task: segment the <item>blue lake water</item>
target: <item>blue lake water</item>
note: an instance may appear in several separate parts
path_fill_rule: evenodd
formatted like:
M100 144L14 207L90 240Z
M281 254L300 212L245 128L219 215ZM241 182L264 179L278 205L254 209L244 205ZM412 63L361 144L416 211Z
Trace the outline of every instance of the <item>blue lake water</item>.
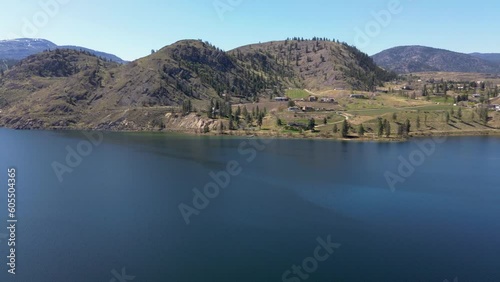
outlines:
M166 281L190 282L199 281L333 281L454 281L500 281L500 143L500 137L471 137L449 138L425 154L415 142L399 143L366 143L300 140L270 140L183 136L168 134L142 134L104 133L102 142L84 143L89 139L81 132L16 131L0 129L0 213L0 268L0 281L121 281ZM7 273L7 170L14 166L17 172L16 276ZM228 187L210 191L212 198L198 199L197 205L204 207L187 217L182 215L179 205L193 209L194 188L202 191L207 184L214 183L210 172L231 177L220 180ZM66 161L69 149L89 153L70 165ZM73 170L61 175L62 183L54 170L54 162ZM391 191L385 176L388 171L400 178ZM399 173L401 158L409 161L414 171ZM331 254L321 246L320 240L339 244ZM323 261L318 261L314 254L319 246ZM234 175L226 174L228 164L232 165Z

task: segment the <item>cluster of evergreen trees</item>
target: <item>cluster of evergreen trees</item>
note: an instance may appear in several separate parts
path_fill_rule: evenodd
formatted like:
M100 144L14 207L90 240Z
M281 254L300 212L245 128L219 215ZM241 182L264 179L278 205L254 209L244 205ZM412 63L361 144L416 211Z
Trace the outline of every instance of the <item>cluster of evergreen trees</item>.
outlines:
M231 116L232 114L232 108L230 103L216 99L217 100L212 99L209 104L207 110L207 117L211 119L223 118L227 118Z
M488 113L489 111L487 107L481 106L483 107L478 107L476 111L479 117L480 122L481 122L485 125L487 124L489 120L489 116Z
M262 111L258 106L253 108L250 112L245 105L243 108L239 105L233 113L232 107L230 103L218 100L212 100L208 106L207 111L207 117L211 119L215 119L219 118L224 119L228 119L229 123L229 130L235 130L242 127L244 123L248 127L252 126L254 122L260 127L263 125L263 121L267 114L267 110L265 107Z
M349 131L351 127L351 126L347 120L342 121L342 125L340 130L340 134L342 138L346 138L349 137ZM337 124L334 124L333 131L334 135L335 134L339 133L339 129ZM365 131L363 126L361 124L360 126L360 130L362 127L362 132L360 136L364 135Z
M428 96L434 94L442 94L447 95L449 91L454 91L460 95L461 95L461 101L468 101L468 94L484 93L485 99L488 99L493 97L497 97L500 93L498 85L494 84L491 82L486 82L454 81L444 81L444 79L437 81L434 79L430 79L423 87L422 92L422 96Z
M183 115L186 115L192 112L193 110L193 108L192 103L190 99L186 100L185 100L182 105L182 111Z
M350 76L355 77L360 80L365 89L363 90L371 91L375 91L377 86L382 86L383 82L392 80L397 79L398 75L394 72L389 72L377 66L372 58L355 47L345 43L343 44L354 56L355 62L348 66L344 71L346 75ZM359 71L359 67L365 71L363 72Z
M277 74L277 70L272 69L266 60L266 56L256 54L250 57L250 55L244 56L240 53L235 56L230 56L221 50L210 45L210 48L198 48L191 46L181 46L174 49L172 53L173 58L178 62L178 66L165 65L164 68L165 79L171 78L176 80L176 89L191 97L198 97L202 94L197 92L205 90L193 88L187 86L193 84L193 78L198 78L202 83L211 87L221 97L225 94L238 97L242 97L251 100L255 100L259 95L266 94L268 89L275 88L282 89L280 79ZM235 62L238 60L243 61L238 64Z
M386 119L378 118L377 131L377 135L380 139L380 137L384 137L388 138L390 137L392 133L391 128L391 122ZM397 123L397 136L401 138L402 137L408 138L406 137L408 137L410 132L411 132L411 123L409 119L405 119L407 120L403 123Z
M327 37L314 37L310 39L306 38L305 40L303 37L295 37L291 38L289 37L285 40L288 41L296 41L300 42L311 41L318 41L335 42L340 43L338 40L326 38Z

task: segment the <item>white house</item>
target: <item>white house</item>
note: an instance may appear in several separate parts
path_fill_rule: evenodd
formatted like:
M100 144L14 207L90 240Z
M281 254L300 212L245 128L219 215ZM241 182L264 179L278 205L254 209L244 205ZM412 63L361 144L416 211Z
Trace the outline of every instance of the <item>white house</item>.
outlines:
M335 103L335 99L333 98L321 98L320 102L325 103Z

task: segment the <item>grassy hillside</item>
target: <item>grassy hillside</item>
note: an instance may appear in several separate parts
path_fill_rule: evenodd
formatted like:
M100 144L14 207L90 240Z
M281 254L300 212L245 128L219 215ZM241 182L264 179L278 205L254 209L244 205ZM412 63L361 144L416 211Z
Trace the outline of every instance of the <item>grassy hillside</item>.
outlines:
M381 84L383 80L391 78L390 74L377 67L367 55L350 46L324 40L298 40L266 43L243 47L229 52L225 52L206 42L195 40L184 40L163 48L151 55L125 65L110 62L97 57L88 52L62 49L40 53L29 57L3 73L0 79L0 125L18 128L84 128L130 130L158 128L164 128L166 113L180 113L182 118L187 112L206 112L209 104L216 101L224 107L229 103L257 102L262 99L285 95L289 88L325 89L333 87L366 90Z
M340 137L338 130L346 120L349 124L348 135L352 138L367 138L389 140L400 140L408 135L415 136L431 134L482 134L496 132L500 124L500 114L494 106L498 101L500 78L495 75L489 75L437 72L420 73L398 77L377 67L371 58L349 45L326 40L289 40L245 46L226 52L206 42L194 40L184 40L166 47L146 57L124 65L101 59L88 52L69 50L54 50L33 55L0 74L0 125L20 129L48 129L141 130L179 130L201 133L267 135L282 135L294 137ZM387 121L391 128L389 138L377 135L379 120ZM412 130L405 135L398 132L407 121L412 124ZM289 97L292 102L275 102L274 97ZM326 99L309 102L306 98L311 95ZM288 109L292 103L298 107ZM360 133L361 124L365 132Z
M369 56L361 52L357 49L344 43L339 43L331 41L319 40L289 40L250 45L230 51L238 60L256 65L265 72L271 68L277 73L279 78L286 81L296 88L318 89L317 90L336 88L362 90L370 90L385 81L395 78L395 75L387 72L378 67Z
M22 125L29 127L69 126L75 123L85 115L90 105L101 98L99 91L112 79L113 70L119 66L115 63L104 61L89 53L69 50L56 50L50 52L46 52L31 56L24 60L8 71L0 78L0 104L2 108L1 122L15 127Z
M428 99L419 95L413 99L406 91L401 92L397 91L386 93L356 92L365 95L366 99L351 98L348 91L321 91L314 94L319 97L334 97L337 103L326 103L302 101L298 96L295 100L295 104L301 108L306 107L311 110L305 110L289 111L287 102L274 102L264 101L254 104L236 105L252 113L259 109L264 109L269 113L264 120L261 128L254 120L253 124L244 124L239 133L250 135L267 135L297 138L342 138L341 130L344 120L349 124L346 138L359 140L399 141L411 136L416 137L434 135L477 135L500 134L500 112L492 110L483 112L480 103L475 101L455 103L453 96L461 94L450 91L449 99L434 95ZM390 132L388 136L385 128L382 135L378 135L379 121L387 121L390 127ZM407 134L398 132L399 127L404 126L408 121L410 125L410 130ZM489 101L493 104L500 104L500 98L495 98ZM314 123L314 130L309 127L312 119ZM365 132L361 135L359 129L361 125ZM225 131L229 134L237 134L237 132ZM481 114L486 113L487 121Z

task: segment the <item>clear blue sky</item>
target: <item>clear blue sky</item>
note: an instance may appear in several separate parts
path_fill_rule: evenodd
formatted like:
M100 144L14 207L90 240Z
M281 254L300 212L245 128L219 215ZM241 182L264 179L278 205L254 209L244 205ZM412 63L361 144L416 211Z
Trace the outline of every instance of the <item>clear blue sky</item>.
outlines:
M131 60L148 55L152 49L158 49L182 39L201 39L209 41L222 49L229 50L242 45L283 39L294 36L305 37L319 36L338 39L357 46L363 51L371 55L388 48L403 45L422 45L462 52L500 52L500 38L498 34L500 1L464 2L460 1L400 0L320 0L310 1L276 0L104 0L10 0L2 1L0 33L0 39L11 39L15 37L32 37L48 39L59 45L78 45L115 54L127 60ZM380 11L386 16L376 21L374 14ZM41 3L53 4L44 9Z

